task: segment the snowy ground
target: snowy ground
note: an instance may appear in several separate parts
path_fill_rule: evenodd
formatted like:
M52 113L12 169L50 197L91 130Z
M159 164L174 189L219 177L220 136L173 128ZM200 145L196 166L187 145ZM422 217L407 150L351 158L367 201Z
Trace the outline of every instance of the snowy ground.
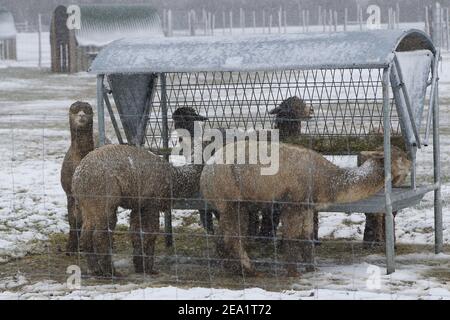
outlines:
M338 264L331 259L322 259L318 271L291 282L281 290L253 288L246 282L237 290L214 288L207 284L186 287L185 283L176 278L171 286L153 286L151 281L132 281L128 284L87 285L78 290L69 290L64 282L44 279L34 280L32 274L22 273L24 258L47 252L46 240L53 235L67 232L65 195L60 186L59 172L64 154L69 144L69 133L66 113L69 105L76 100L85 100L94 104L95 90L95 78L83 73L75 75L56 75L34 68L37 64L37 34L19 34L19 62L0 62L0 171L0 299L41 299L50 298L73 299L131 299L135 298L162 299L345 299L450 299L450 259L448 248L445 254L437 255L431 254L431 246L434 240L433 225L433 194L428 194L419 206L401 212L396 219L397 242L410 248L416 246L419 253L405 252L397 257L397 272L389 276L384 275L384 256L380 254L358 256L354 263ZM446 53L441 74L441 98L443 102L441 115L444 216L444 242L450 244L450 113L448 107L450 103L450 74L446 72L450 64L450 55ZM364 228L364 215L358 214L323 213L320 218L320 238L327 239L361 240ZM419 181L429 180L432 174L432 156L431 147L419 152ZM374 288L367 283L372 265L381 267L380 288ZM180 225L190 216L190 212L175 212L175 226ZM44 66L49 66L48 34L44 34ZM1 266L7 266L10 270L12 262L16 263L15 274L4 272ZM127 213L122 211L119 224L127 225ZM129 264L129 260L116 262ZM114 133L109 129L109 137Z

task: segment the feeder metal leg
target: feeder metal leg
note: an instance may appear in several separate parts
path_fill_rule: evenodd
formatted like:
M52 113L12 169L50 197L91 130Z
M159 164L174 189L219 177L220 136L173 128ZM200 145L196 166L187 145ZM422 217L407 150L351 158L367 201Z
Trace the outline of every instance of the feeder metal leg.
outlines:
M104 75L98 75L97 78L97 105L98 119L99 141L99 146L103 146L105 143L105 120L104 109L103 90L103 85Z
M163 146L166 151L169 147L169 138L168 115L167 96L166 81L166 77L165 73L159 74L161 86L161 100L162 122L162 132ZM173 236L172 231L173 233L172 218L171 212L170 210L164 213L165 225L165 241L167 249L173 247ZM169 160L169 154L166 154L165 157L168 162Z
M435 254L443 252L443 236L442 213L441 184L441 179L440 150L439 127L439 105L438 84L436 84L435 91L435 98L433 106L433 149L434 171L434 180L436 188L434 192L434 198L435 232Z
M391 198L392 190L391 161L390 121L390 108L389 85L389 79L390 69L388 68L384 70L383 77L383 109L384 131L384 150L385 182L385 208L386 206L385 221L386 247L387 270L387 274L392 274L395 270L395 252L394 229L394 220L392 210L392 202Z

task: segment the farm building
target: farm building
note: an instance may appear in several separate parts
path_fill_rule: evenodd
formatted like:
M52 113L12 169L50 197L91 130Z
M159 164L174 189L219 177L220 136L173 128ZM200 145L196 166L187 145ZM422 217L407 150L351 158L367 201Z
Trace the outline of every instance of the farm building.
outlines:
M11 13L4 8L0 8L0 60L17 60L16 37L17 32L15 26L14 19Z
M80 7L80 29L69 30L67 23L69 17L66 6L58 6L55 10L52 17L50 34L51 50L51 66L53 72L75 72L86 71L97 54L103 47L115 40L125 38L140 36L163 36L160 20L156 10L152 7L147 5L85 5Z

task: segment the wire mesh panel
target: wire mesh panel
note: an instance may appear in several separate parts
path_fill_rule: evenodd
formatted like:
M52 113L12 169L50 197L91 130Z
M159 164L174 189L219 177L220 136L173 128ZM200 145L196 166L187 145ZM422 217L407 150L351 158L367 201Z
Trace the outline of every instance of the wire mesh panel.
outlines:
M287 119L287 121L300 121L298 136L289 142L301 144L321 152L343 154L350 154L376 147L382 142L383 125L382 98L382 79L383 69L356 69L287 70L276 72L209 72L187 73L169 73L165 74L167 80L164 89L159 81L155 95L147 133L147 143L152 150L162 149L161 133L162 129L161 103L164 92L169 115L179 107L192 107L209 118L206 126L213 128L270 129L274 128L274 118L269 112L278 106L285 100L294 96L303 100L313 111L313 116L310 120ZM392 107L391 132L393 136L401 136L400 124L395 108L395 101L391 99ZM173 125L169 122L169 132L173 131Z

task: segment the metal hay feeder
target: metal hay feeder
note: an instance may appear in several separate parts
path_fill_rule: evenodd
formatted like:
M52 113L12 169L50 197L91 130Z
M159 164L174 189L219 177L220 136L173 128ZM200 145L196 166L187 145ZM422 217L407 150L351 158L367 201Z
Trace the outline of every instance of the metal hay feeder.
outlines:
M324 154L350 155L372 148L378 143L384 146L385 158L385 189L382 193L363 201L327 208L329 212L348 212L385 213L387 273L395 271L393 212L418 204L426 193L434 191L436 253L442 251L442 219L439 150L438 52L427 35L419 30L387 30L377 31L319 34L250 35L237 37L148 39L141 38L120 40L108 45L97 57L89 71L98 75L97 91L100 140L104 139L104 108L105 102L120 141L124 139L115 118L108 93L112 92L127 142L136 145L143 145L164 155L171 144L169 133L172 127L170 114L179 107L190 106L209 117L207 126L225 128L273 128L273 119L269 115L270 110L288 97L298 95L315 109L314 118L301 128L300 143ZM392 188L391 173L391 144L400 145L408 151L413 162L410 187ZM433 135L434 183L420 186L416 185L416 150L427 145L431 130ZM201 208L202 201L198 199L174 199L175 208ZM426 114L424 106L427 89L430 94L430 105ZM166 232L170 232L170 216L166 215ZM424 128L425 138L419 133Z

